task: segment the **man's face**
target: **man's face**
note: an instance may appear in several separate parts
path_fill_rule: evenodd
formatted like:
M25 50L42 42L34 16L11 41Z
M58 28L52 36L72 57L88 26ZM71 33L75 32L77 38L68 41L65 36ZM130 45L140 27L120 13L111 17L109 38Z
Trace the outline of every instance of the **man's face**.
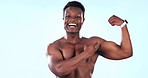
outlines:
M79 33L79 32L84 21L83 12L80 8L76 7L69 7L65 10L64 17L64 27L66 31L66 32L71 33Z

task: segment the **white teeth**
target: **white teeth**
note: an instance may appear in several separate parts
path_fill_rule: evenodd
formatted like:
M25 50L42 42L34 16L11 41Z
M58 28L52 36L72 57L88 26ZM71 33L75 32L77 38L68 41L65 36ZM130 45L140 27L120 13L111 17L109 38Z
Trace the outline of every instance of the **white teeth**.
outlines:
M74 23L70 23L69 26L76 26L76 24Z

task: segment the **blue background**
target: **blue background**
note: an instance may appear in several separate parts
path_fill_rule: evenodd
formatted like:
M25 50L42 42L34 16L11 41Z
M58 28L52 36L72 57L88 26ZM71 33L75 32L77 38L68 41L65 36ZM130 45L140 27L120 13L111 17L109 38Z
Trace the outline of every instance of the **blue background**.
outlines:
M0 3L0 74L0 78L55 78L54 74L50 72L48 68L46 56L46 51L48 44L59 38L64 36L65 34L62 17L63 9L64 5L69 1L67 0L1 0ZM148 62L146 61L148 58L147 46L148 42L147 43L148 38L146 34L148 33L147 28L148 20L148 1L146 0L81 0L82 4L85 6L86 10L85 17L85 21L81 31L81 35L87 37L95 36L99 36L107 40L114 41L120 45L121 33L120 27L112 27L108 22L108 18L113 15L116 15L124 19L127 19L129 23L128 26L131 38L133 45L133 50L134 54L133 57L123 60L109 60L104 58L100 56L97 61L93 75L93 78L148 78L147 71L148 73Z

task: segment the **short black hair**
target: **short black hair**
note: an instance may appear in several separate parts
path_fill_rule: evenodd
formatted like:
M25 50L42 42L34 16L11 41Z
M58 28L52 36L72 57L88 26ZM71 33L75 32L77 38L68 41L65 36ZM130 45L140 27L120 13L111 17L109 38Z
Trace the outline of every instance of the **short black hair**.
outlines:
M76 7L80 8L83 12L83 16L85 12L85 8L84 7L80 2L76 1L69 1L65 6L63 9L63 16L65 11L68 7L73 6L71 7Z
M65 9L71 6L80 8L83 12L85 12L85 8L84 7L80 2L76 1L71 1L67 3L64 8L63 11L67 10Z

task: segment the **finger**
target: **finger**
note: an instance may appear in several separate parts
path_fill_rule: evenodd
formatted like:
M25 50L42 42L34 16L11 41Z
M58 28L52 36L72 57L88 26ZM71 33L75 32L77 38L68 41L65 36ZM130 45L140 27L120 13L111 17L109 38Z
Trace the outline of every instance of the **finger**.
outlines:
M113 26L115 26L115 21L111 20L111 21L108 22Z
M84 48L85 51L86 49L88 46L89 45L85 45Z
M108 21L112 26L114 22L115 22L113 17L111 17Z
M113 22L110 24L113 26L117 25Z
M115 17L115 15L114 15L110 17L108 21L112 21Z
M95 48L98 49L100 45L99 45L98 41L95 45Z

